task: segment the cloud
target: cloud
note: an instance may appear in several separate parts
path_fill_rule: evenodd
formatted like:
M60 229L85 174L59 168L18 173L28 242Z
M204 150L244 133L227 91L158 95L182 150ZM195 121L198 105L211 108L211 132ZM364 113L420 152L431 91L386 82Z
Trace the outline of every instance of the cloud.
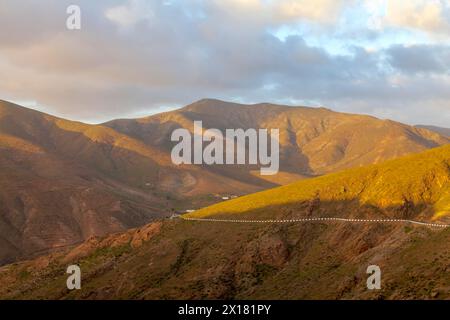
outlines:
M260 18L265 19L273 23L285 23L291 21L297 21L306 19L318 23L327 23L334 22L339 16L342 9L347 5L351 4L354 0L317 0L313 1L305 0L222 0L217 0L213 2L222 10L235 13L244 14L248 16L255 15Z
M352 4L353 1L333 0L318 0L314 1L302 0L298 1L292 0L283 0L279 1L276 1L276 10L281 19L301 19L303 18L318 22L325 23L335 22L340 16L341 11L347 6Z
M396 45L389 48L386 52L391 66L402 72L411 74L422 73L437 73L435 74L448 73L450 70L450 46L434 45L416 45L410 46L400 45Z
M385 7L368 7L361 1L226 0L146 1L142 0L80 1L57 0L23 1L3 0L0 12L0 26L9 32L0 34L0 96L7 99L36 101L38 106L48 112L73 119L99 121L151 112L162 106L182 105L207 97L246 102L312 103L351 112L365 112L378 115L391 115L400 121L419 122L425 119L436 125L450 124L449 114L442 111L450 106L449 43L430 35L421 42L422 34L404 31L405 26L368 25L367 18L385 22ZM81 31L65 30L66 6L74 3L80 5L83 19ZM281 37L272 31L283 27L293 31Z
M108 19L118 24L123 27L129 27L133 26L140 21L144 20L148 20L154 17L154 15L149 2L144 0L133 0L128 3L124 5L121 5L109 8L105 12L105 14Z
M436 34L450 36L450 3L446 0L430 0L426 1L422 0L410 0L406 1L402 0L387 0L386 21L389 25L417 29Z

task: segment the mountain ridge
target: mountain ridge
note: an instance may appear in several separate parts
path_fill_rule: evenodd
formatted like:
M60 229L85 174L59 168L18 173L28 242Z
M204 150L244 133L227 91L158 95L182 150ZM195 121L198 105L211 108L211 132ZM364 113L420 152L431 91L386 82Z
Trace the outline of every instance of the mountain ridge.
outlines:
M357 165L370 163L396 157L411 152L416 152L450 142L450 140L426 129L415 128L395 121L378 119L372 116L342 113L323 108L297 107L268 104L267 103L250 105L236 104L218 100L204 99L177 110L138 119L113 120L104 124L121 132L140 139L154 146L168 146L172 144L167 133L179 127L192 131L192 121L201 119L204 128L215 128L222 130L229 128L280 128L281 160L282 171L313 175L326 173Z
M444 136L450 137L450 128L438 127L439 126L425 125L417 125L414 127L422 128L438 133Z

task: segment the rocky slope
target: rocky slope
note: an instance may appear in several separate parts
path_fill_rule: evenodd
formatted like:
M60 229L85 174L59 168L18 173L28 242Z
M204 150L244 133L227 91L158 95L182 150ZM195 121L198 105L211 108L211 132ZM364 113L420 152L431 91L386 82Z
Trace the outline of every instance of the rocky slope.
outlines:
M450 128L439 127L435 126L425 125L417 125L414 127L422 128L435 132L441 135L446 137L450 137Z
M274 224L213 222L175 219L158 221L141 228L103 238L92 238L80 246L31 261L4 266L0 270L0 298L110 299L115 298L144 299L233 299L450 299L450 228L433 228L405 223L373 223L319 222ZM333 217L383 219L410 219L450 225L450 144L423 153L360 168L351 169L231 200L195 212L185 217L233 219L270 219L316 217ZM82 270L82 290L67 291L65 268L70 264L79 264ZM366 267L374 264L380 266L382 273L382 290L366 290Z

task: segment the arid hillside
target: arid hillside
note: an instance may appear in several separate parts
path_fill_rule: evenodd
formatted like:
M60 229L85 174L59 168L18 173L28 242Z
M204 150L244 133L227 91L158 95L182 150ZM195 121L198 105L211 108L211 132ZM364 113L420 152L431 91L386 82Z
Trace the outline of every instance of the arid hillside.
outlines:
M0 103L0 264L44 253L49 250L78 243L94 235L99 236L143 225L156 218L170 215L176 209L185 206L182 199L183 193L194 192L207 184L211 194L234 191L244 193L259 189L238 181L229 181L213 174L203 173L197 167L185 168L177 167L171 163L170 156L137 140L103 126L86 124L65 120L5 102ZM189 200L195 207L198 203L211 203L218 200L214 196L204 199L204 190L197 199ZM223 183L215 184L219 179Z
M391 121L384 121L368 116L337 113L323 108L288 107L265 104L249 106L232 104L216 100L202 100L179 110L136 120L117 120L101 125L91 125L62 119L6 102L0 103L0 264L41 254L54 249L80 242L89 238L144 225L153 219L219 202L223 196L242 195L348 167L372 163L448 143L449 139L427 130L415 128ZM280 128L281 169L276 176L260 176L256 166L237 165L229 166L175 166L170 160L170 152L174 143L170 141L171 132L178 127L192 128L192 120L203 120L205 128Z
M14 105L2 102L0 108L0 264L10 261L44 253L48 250L74 244L86 239L93 235L104 235L108 233L121 231L144 224L155 218L164 216L164 202L159 197L135 188L142 178L136 174L138 170L146 173L145 179L155 178L155 162L148 156L141 156L134 149L138 144L110 129L92 126L60 119Z
M170 141L170 135L173 130L180 127L193 131L193 121L202 120L204 129L215 128L223 131L228 128L278 128L280 132L280 174L266 179L279 184L296 181L300 178L328 173L347 168L380 162L407 154L414 153L448 143L450 139L428 130L414 127L388 120L381 120L370 116L341 113L322 108L295 107L266 104L244 105L209 99L205 99L194 103L181 109L140 119L116 120L104 124L154 147L170 152L174 143ZM250 175L260 177L254 168L242 168L242 170L206 166L206 169L226 175L236 179L244 179L251 182Z
M416 125L415 127L428 129L429 130L437 133L441 135L446 137L450 137L450 128L446 128L442 127L427 125Z
M399 219L450 225L450 144L418 154L303 181L221 203L178 218L158 221L141 228L103 238L93 238L77 247L31 261L4 266L0 270L0 298L110 299L115 298L146 299L232 299L450 299L450 247L450 227L436 227L416 225ZM78 264L82 271L82 290L67 291L65 268L71 264ZM366 267L374 264L380 266L382 273L382 290L367 290L366 285ZM325 221L276 223L269 220L312 218L320 217L382 220L361 222ZM229 222L209 221L190 221L182 218L223 219ZM267 222L230 222L254 219Z

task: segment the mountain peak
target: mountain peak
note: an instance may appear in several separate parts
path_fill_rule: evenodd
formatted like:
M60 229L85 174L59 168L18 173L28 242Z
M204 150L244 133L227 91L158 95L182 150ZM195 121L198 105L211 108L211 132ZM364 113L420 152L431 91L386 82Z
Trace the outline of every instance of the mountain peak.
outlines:
M254 112L261 113L273 111L278 112L282 111L286 111L298 109L307 110L318 110L331 112L333 111L326 108L320 107L314 107L298 106L284 105L272 103L264 102L248 104L236 102L224 101L223 100L206 98L207 99L202 99L188 105L177 111L185 111L199 113L205 113L230 111L237 112ZM217 115L220 116L221 112Z

